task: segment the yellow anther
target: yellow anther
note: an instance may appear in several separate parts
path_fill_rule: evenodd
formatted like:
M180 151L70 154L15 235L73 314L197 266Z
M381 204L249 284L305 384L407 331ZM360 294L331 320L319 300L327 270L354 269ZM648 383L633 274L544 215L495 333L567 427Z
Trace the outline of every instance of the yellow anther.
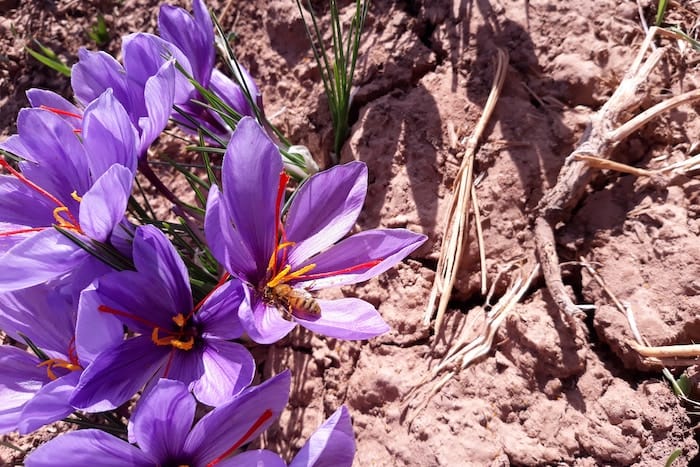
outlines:
M82 197L77 194L77 191L73 191L71 194L71 196L75 201L80 202L82 201Z
M155 327L152 332L152 341L157 345L169 345L172 339L172 337L171 336L167 336L163 338L159 338L159 329L161 328Z
M58 379L52 368L57 367L66 369L70 371L75 371L83 369L80 365L72 363L68 361L60 359L49 359L42 362L37 365L39 367L45 366L47 370L47 375L51 381Z
M272 288L285 281L285 276L289 273L291 269L291 265L287 265L275 276L267 283L267 286Z
M73 227L71 223L66 219L62 215L62 213L69 212L68 208L64 206L60 206L53 210L53 216L57 223L61 227Z
M172 319L175 323L175 324L181 328L185 325L187 320L186 319L182 313L179 313L172 318Z
M297 278L308 272L316 267L316 263L312 263L303 267L296 271L291 272L291 266L289 265L285 266L282 270L267 283L267 287L273 288L280 284L288 282L293 279Z
M314 263L307 265L294 272L290 273L286 279L286 281L288 281L292 279L297 278L308 272L316 267L316 266L317 265Z
M175 339L171 340L170 344L174 347L181 350L190 350L193 348L194 344L194 337L192 336L191 335L187 341L182 341Z

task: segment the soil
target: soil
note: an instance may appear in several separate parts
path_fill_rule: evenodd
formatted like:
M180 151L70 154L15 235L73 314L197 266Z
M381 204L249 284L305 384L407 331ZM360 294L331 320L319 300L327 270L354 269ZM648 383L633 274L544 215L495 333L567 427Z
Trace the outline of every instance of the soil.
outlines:
M404 227L429 235L429 241L401 265L366 284L330 292L336 296L358 296L376 305L393 331L368 342L341 342L298 330L277 345L255 349L264 378L291 366L294 376L290 407L261 442L290 458L314 429L342 403L351 409L357 443L356 466L499 465L663 465L675 449L682 451L674 466L690 464L699 453L693 423L659 370L644 364L628 346L632 336L628 322L598 284L576 263L563 264L564 280L576 302L596 306L572 327L555 306L540 276L496 333L491 352L456 375L421 408L406 401L406 395L424 380L459 334L468 333L490 307L480 292L478 248L471 235L448 314L446 335L438 341L422 322L442 239L441 229L463 150L460 140L471 133L485 103L493 80L495 47L505 48L511 57L506 83L478 152L476 166L489 284L511 263L534 265L536 258L531 223L539 198L554 185L561 165L583 133L588 118L609 98L634 58L644 37L638 5L646 22L653 22L656 2L601 0L596 2L506 1L376 1L370 9L357 68L352 130L340 159L363 161L369 166L370 186L359 228ZM592 263L619 300L630 305L641 332L652 345L697 343L700 339L700 209L700 181L690 177L643 178L601 170L569 218L557 228L558 252L563 263L584 259ZM291 141L308 146L321 164L328 164L332 129L323 89L294 1L288 0L233 2L221 23L237 34L236 51L263 90L266 112ZM31 59L22 48L36 37L72 64L80 46L99 48L86 35L99 13L104 16L112 39L100 48L118 54L121 34L139 31L155 32L158 1L152 0L99 1L0 0L0 127L5 135L12 134L17 111L27 103L22 92L31 87L49 88L70 97L68 80ZM662 116L629 137L613 154L613 159L639 167L656 168L693 156L700 127L696 107L687 106ZM680 44L651 76L643 108L667 96L698 87L697 54ZM667 19L687 31L698 22L697 7L672 3ZM67 428L59 423L26 437L5 438L26 451ZM22 455L0 445L0 461L10 465L22 461ZM503 293L516 272L500 275L491 304ZM354 2L342 1L343 18L349 18ZM208 2L217 14L225 8L224 1ZM168 182L184 186L184 181L171 176ZM322 2L313 2L324 19Z

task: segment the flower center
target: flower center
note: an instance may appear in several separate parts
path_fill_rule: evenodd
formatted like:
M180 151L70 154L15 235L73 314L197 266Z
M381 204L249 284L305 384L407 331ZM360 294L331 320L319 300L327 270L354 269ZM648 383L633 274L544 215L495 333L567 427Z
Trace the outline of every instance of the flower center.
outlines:
M282 204L286 187L290 177L283 171L280 176L276 200L275 215L276 222L274 236L276 244L268 263L266 278L263 284L259 286L258 291L266 302L278 308L287 319L297 312L302 314L304 319L318 319L321 311L319 305L307 291L302 289L293 289L291 282L309 281L369 269L381 263L382 259L371 260L337 270L312 274L308 274L317 267L316 263L307 264L294 271L288 261L288 253L290 248L294 246L296 242L288 241L281 217Z
M115 309L101 304L98 308L99 311L130 319L140 323L152 329L151 335L151 339L154 344L158 346L170 345L175 349L187 351L192 349L195 344L195 340L198 336L198 331L191 321L193 313L189 313L186 317L181 312L172 317L175 327L168 328L155 323L129 312Z
M179 350L191 350L195 344L196 329L192 326L188 326L188 320L181 312L171 318L178 328L174 330L163 330L159 327L154 327L151 336L152 341L159 346L170 345ZM166 336L160 337L161 329Z

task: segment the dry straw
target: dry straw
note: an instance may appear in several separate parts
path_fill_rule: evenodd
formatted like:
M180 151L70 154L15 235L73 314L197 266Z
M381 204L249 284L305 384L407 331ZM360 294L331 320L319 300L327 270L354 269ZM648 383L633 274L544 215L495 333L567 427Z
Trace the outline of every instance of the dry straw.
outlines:
M445 314L457 276L462 255L467 239L470 209L474 210L477 223L477 231L481 263L482 291L486 290L486 279L485 256L478 213L478 204L473 176L474 160L479 141L492 114L504 83L508 64L508 55L505 50L497 48L497 64L494 82L482 115L470 137L467 141L461 165L457 175L448 213L443 228L443 239L435 277L424 319L424 324L428 325L435 314L435 329L437 336L441 333Z

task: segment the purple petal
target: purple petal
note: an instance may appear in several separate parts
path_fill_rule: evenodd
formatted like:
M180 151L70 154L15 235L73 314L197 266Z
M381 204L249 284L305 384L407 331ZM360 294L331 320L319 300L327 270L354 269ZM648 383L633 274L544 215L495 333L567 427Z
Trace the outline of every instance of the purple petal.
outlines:
M161 379L155 386L138 404L129 422L129 438L134 439L142 450L149 454L152 458L161 460L177 458L188 435L194 419L196 408L196 402L182 382L165 379Z
M144 157L149 147L166 127L170 116L175 98L175 86L179 73L176 69L172 60L167 62L160 68L156 74L148 79L145 85L144 98L147 116L139 119L139 125L141 132L139 143L139 154Z
M106 170L82 198L79 214L79 223L86 234L92 239L103 242L107 241L115 228L124 217L134 178L133 172L125 166L115 164Z
M217 95L221 97L226 104L234 110L243 116L249 116L254 117L255 115L241 87L227 76L218 70L214 68L209 85L209 89Z
M345 239L322 253L305 262L313 263L317 266L303 277L311 278L297 283L312 290L335 286L353 284L367 280L380 274L397 264L423 243L427 237L404 229L378 229L361 232ZM348 268L356 267L366 263L368 267L349 272L340 272ZM327 277L313 279L313 275L333 273ZM304 265L293 265L294 270ZM376 260L380 262L371 267Z
M136 447L116 437L96 429L87 429L64 434L42 445L30 454L25 461L26 467L55 467L59 458L62 465L69 465L73 467L118 467L130 466L137 467L152 467L156 462Z
M192 298L187 269L182 259L172 244L162 232L152 225L138 227L133 244L133 256L136 269L147 277L160 278L166 286L170 299L172 314L189 312L192 307ZM143 284L148 288L148 284Z
M33 286L61 276L71 271L87 258L89 254L64 235L52 228L48 228L29 237L14 246L0 257L0 292L6 292Z
M207 242L211 249L213 255L224 267L229 273L248 281L257 280L258 267L238 231L233 227L227 211L224 206L223 199L217 186L213 185L210 189L207 204L204 229Z
M360 340L373 338L390 330L373 305L360 299L354 298L345 298L334 300L317 300L322 310L321 317L315 321L311 321L295 318L298 323L314 332L331 337L348 340Z
M76 309L72 301L57 291L57 284L52 282L18 290L0 295L0 327L4 332L22 343L21 333L28 337L35 345L53 356L61 358L66 358L70 344L73 339L75 330Z
M276 200L280 178L283 168L280 152L254 119L247 117L240 120L227 148L222 167L223 191L226 207L243 240L247 244L262 276L275 247L275 228L278 221L276 217Z
M300 188L289 209L286 224L287 240L297 243L289 252L289 263L298 264L315 254L329 247L345 236L352 228L362 208L367 190L367 166L362 162L351 162L319 173L313 176Z
M100 412L114 409L130 399L155 373L165 362L169 355L172 347L168 346L159 347L154 344L150 335L131 338L118 345L99 354L92 363L84 370L71 400L72 406L91 412Z
M147 81L158 73L164 63L174 58L187 74L192 74L191 66L187 57L173 44L151 34L141 33L125 35L122 40L122 54L131 91L132 108L129 110L131 115L143 116L147 115L144 99L144 92ZM183 74L179 72L174 75L176 79L175 88L175 103L179 104L187 102L194 88Z
M44 425L60 420L72 413L74 409L69 403L73 391L79 379L80 375L80 371L73 371L43 386L32 399L28 401L23 408L18 426L19 433L23 435L30 433Z
M32 398L41 387L49 381L46 370L37 366L39 362L38 358L18 348L7 345L0 345L0 352L0 394L0 435L16 430L24 404Z
M198 342L190 351L175 350L171 347L172 354L168 365L161 369L156 376L160 378L166 378L179 381L189 385L190 391L197 380L203 376L205 371L204 362L204 354L207 344L206 342ZM154 380L150 386L154 386L157 380ZM148 392L151 389L147 387L144 393Z
M24 144L20 136L16 134L12 135L5 140L0 143L0 149L2 149L16 155L21 158L27 160L34 161L34 160L29 151Z
M125 106L129 103L125 71L121 64L106 52L92 52L82 47L79 51L79 62L72 66L71 83L75 95L80 102L85 105L96 99L105 91L111 88L117 100Z
M92 308L91 313L96 319L100 319L99 315L114 315L131 330L145 334L150 335L155 327L170 329L173 324L172 318L181 308L176 307L169 298L170 293L159 279L133 271L122 271L109 273L99 278L96 284L96 299L89 304ZM103 306L114 311L94 309L95 305L98 307Z
M213 24L205 5L201 0L193 0L194 18L181 8L168 5L161 6L158 21L159 32L161 37L177 46L189 59L193 69L193 77L203 86L207 87L211 72L214 67L215 54Z
M97 179L114 164L120 164L135 173L137 161L137 147L138 135L126 111L122 105L115 97L110 88L97 99L89 104L84 113L82 133L83 143L87 152L90 156L88 162L93 180Z
M25 108L19 112L17 122L18 132L24 146L31 156L30 160L35 163L25 163L20 165L25 176L45 190L53 194L67 206L76 205L70 195L72 191L77 191L80 196L90 187L88 160L83 146L74 133L75 128L70 125L61 117L49 111L40 109Z
M238 309L245 296L242 283L236 279L232 279L218 288L206 300L194 317L194 321L200 324L203 338L235 339L239 337L243 334L243 329L238 316Z
M209 339L206 344L202 357L204 371L202 375L193 385L193 392L199 401L210 406L218 406L230 401L232 397L238 394L251 383L255 372L255 363L249 351L243 346L237 343L220 340Z
M197 465L205 465L225 454L233 448L240 447L256 437L269 426L272 422L282 411L288 402L291 373L287 370L257 386L247 390L230 402L218 407L202 418L192 430L185 443L185 452L194 457L193 463Z
M341 406L311 436L290 464L290 467L352 467L355 451L355 443L351 420L346 406Z
M116 316L99 311L100 298L95 289L95 285L90 285L82 291L80 295L78 317L75 331L76 337L76 350L83 365L91 363L99 353L118 344L123 340L124 332L122 323Z
M287 467L287 465L277 453L267 450L260 449L256 450L250 450L226 459L216 464L216 467L247 467L251 466L262 467Z
M287 321L282 317L281 312L274 307L266 304L257 297L253 297L243 302L239 308L238 315L244 328L251 339L260 344L270 344L276 342L286 336L297 325L293 322Z
M27 186L27 185L15 177L10 175L0 175L0 199L2 199L2 203L0 203L0 218L3 222L20 226L42 227L52 225L55 221L53 212L57 205ZM7 229L4 228L1 230L7 232L18 229L12 229L9 225Z

